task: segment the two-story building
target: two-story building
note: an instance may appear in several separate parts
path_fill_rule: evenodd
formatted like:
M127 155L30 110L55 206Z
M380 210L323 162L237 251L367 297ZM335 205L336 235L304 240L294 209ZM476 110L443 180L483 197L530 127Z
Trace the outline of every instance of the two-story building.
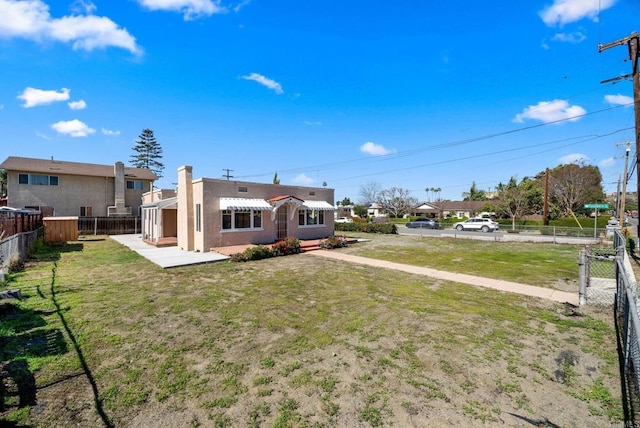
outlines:
M7 205L13 207L40 210L46 215L65 216L121 216L140 215L140 208L143 194L150 191L153 183L158 177L149 169L125 167L122 162L117 162L113 165L105 165L71 162L49 159L38 159L19 157L9 157L0 164L0 169L7 170Z

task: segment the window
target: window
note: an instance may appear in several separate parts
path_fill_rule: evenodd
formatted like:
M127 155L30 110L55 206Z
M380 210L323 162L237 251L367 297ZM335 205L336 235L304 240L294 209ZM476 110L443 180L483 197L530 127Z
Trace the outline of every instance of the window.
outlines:
M243 193L247 193L248 191L248 187L244 186L239 186L238 191L239 192Z
M54 176L34 174L26 174L22 173L24 174L19 174L18 180L19 184L38 185L43 185L58 186L58 176Z
M92 215L92 207L88 206L90 207L80 207L80 216L83 217L91 217Z
M127 180L126 183L126 188L132 190L143 190L143 182L138 180Z
M196 232L201 232L201 204L197 203L195 206L195 228Z
M262 228L262 211L258 210L222 210L222 230L245 229L255 229Z
M324 215L324 211L320 210L316 211L317 210L308 210L301 209L299 212L299 218L298 225L303 226L324 225L325 223Z

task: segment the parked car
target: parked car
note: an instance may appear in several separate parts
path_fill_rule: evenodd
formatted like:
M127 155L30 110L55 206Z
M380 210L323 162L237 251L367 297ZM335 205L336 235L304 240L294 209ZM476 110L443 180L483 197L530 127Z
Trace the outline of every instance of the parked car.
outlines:
M489 218L471 218L462 222L458 222L453 225L453 228L459 231L470 230L480 231L485 232L493 232L499 229L498 223Z
M353 223L353 219L348 217L340 217L335 220L335 223Z
M437 220L429 218L418 218L418 219L406 223L406 228L418 228L439 229L440 227L439 223Z

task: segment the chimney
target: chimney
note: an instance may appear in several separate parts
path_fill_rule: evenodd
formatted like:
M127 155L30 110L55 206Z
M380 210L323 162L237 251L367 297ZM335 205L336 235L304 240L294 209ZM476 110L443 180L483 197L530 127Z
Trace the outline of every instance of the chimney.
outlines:
M178 206L177 215L178 223L177 227L178 245L182 250L190 251L194 251L194 217L193 194L193 189L192 166L183 166L178 169L178 184L177 188Z

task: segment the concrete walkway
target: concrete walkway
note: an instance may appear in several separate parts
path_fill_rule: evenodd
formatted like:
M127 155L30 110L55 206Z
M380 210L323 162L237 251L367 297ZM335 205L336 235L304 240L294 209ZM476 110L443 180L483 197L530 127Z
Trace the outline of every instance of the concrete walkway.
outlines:
M576 306L580 305L578 293L572 293L560 291L552 289L493 279L464 274L454 273L427 268L391 262L346 254L338 251L320 250L304 253L306 254L329 258L342 261L397 270L413 274L422 275L438 279L456 282L476 286L490 288L502 291L540 298L562 303L566 302Z
M202 253L191 251L184 251L175 246L158 248L143 241L141 235L133 234L127 235L110 235L112 239L126 246L152 262L163 268L167 268L207 263L229 259L229 256L213 252Z

